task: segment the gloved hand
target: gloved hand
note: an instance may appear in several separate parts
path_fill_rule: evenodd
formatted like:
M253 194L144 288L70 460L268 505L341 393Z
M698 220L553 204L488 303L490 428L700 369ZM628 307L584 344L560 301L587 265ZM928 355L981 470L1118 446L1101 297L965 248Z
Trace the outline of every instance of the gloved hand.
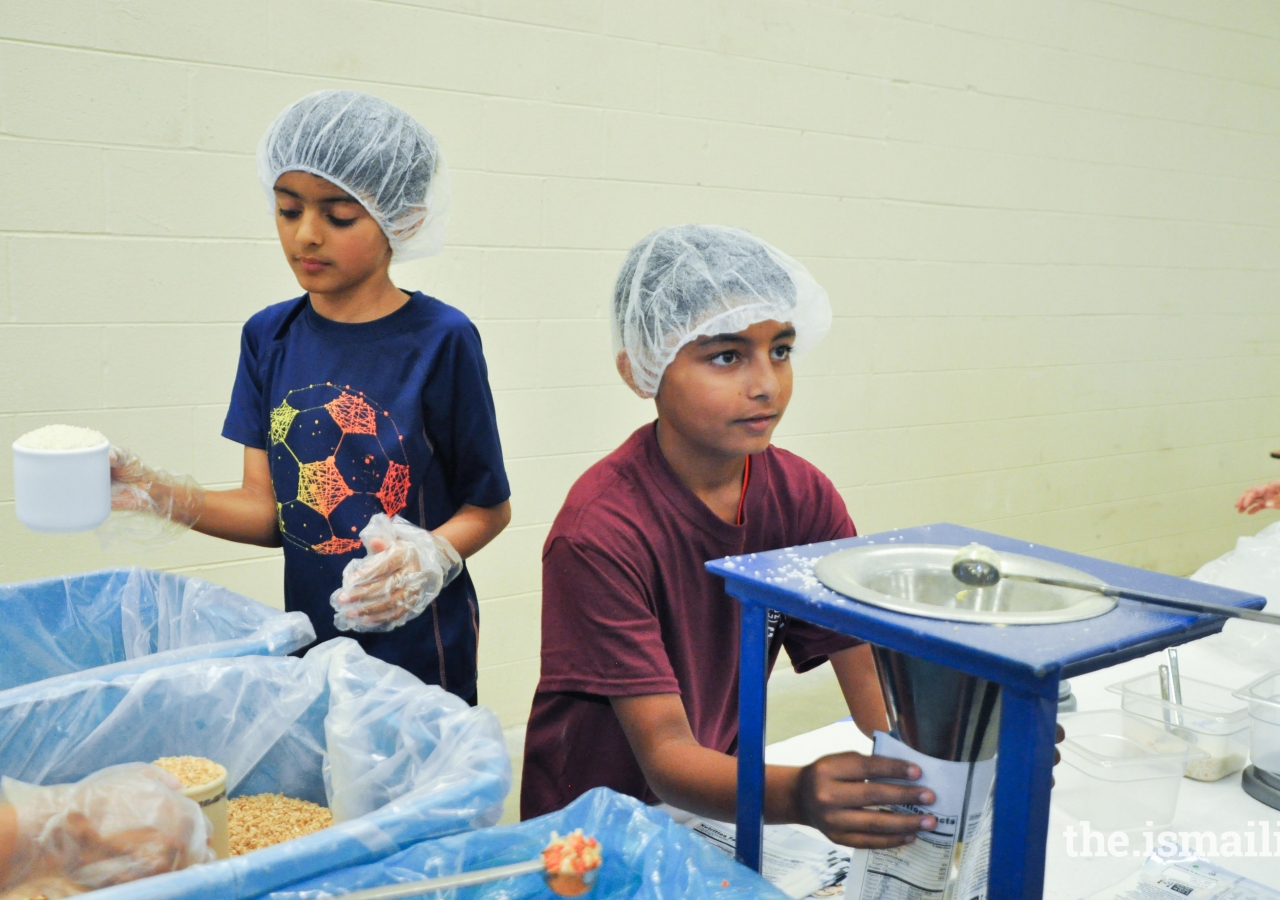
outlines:
M59 877L90 891L215 860L211 845L211 826L196 802L181 795L179 781L169 773L147 764L135 763L105 768L75 783L40 787L5 777L0 781L5 799L16 815L16 840L8 866L0 874L0 887Z
M126 449L112 445L110 452L112 510L150 515L134 517L134 521L126 526L118 524L108 530L123 532L135 540L170 540L195 525L204 510L205 492L193 478L146 466L137 455Z
M446 538L415 526L399 516L392 518L380 513L373 516L360 534L368 555L348 562L343 572L343 586L331 595L331 604L335 610L334 624L340 631L388 632L419 616L463 568L461 557Z

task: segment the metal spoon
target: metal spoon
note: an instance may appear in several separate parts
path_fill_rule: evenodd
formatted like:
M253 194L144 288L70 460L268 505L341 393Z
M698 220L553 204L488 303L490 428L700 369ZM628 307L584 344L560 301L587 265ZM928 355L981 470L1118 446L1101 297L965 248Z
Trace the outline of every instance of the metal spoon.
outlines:
M455 888L466 887L519 876L541 873L549 889L559 896L572 897L581 895L591 890L598 876L599 869L590 869L580 875L567 875L548 873L542 858L533 860L420 881L402 883L366 889L343 895L343 900L392 900L415 897Z
M1280 615L1230 606L1183 599L1110 586L1042 576L1002 572L1000 556L992 549L975 543L960 549L952 563L952 575L961 582L972 587L991 587L1003 579L1031 582L1097 593L1106 596L1131 600L1201 614L1209 614L1280 625Z

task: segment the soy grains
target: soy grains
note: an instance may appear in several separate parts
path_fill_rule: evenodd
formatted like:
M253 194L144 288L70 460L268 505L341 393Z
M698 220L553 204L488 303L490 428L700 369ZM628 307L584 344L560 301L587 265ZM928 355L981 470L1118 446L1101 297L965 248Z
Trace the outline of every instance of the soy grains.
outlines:
M329 809L307 801L269 793L230 799L228 811L231 855L237 856L316 832L333 825L332 815Z
M202 757L188 756L173 756L156 759L152 764L176 776L184 789L200 787L211 783L226 775L226 770L222 765Z

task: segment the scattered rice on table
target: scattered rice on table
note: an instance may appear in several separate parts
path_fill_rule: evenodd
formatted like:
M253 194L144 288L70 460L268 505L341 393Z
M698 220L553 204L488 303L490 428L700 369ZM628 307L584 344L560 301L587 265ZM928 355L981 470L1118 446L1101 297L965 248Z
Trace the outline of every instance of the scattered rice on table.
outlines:
M310 834L333 825L331 810L314 803L277 794L268 794L232 798L228 802L228 812L230 847L232 856L237 856Z
M225 775L226 771L223 766L206 758L191 756L161 757L154 761L154 765L176 776L184 788L191 788L206 785Z

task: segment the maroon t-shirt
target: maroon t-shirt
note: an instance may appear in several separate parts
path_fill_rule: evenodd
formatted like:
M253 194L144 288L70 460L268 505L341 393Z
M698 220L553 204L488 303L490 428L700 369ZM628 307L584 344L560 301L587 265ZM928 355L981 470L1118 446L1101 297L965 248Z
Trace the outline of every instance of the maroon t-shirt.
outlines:
M521 799L523 819L558 810L591 788L603 785L653 804L659 800L646 783L608 697L680 693L695 739L706 748L736 753L738 709L739 608L720 579L704 570L711 559L853 536L856 532L841 497L824 474L794 454L772 447L752 457L741 526L723 522L680 480L660 452L653 423L636 431L619 449L589 469L572 487L543 547L542 670L527 730ZM771 612L770 667L784 645L797 672L824 663L828 654L857 644L858 640Z

